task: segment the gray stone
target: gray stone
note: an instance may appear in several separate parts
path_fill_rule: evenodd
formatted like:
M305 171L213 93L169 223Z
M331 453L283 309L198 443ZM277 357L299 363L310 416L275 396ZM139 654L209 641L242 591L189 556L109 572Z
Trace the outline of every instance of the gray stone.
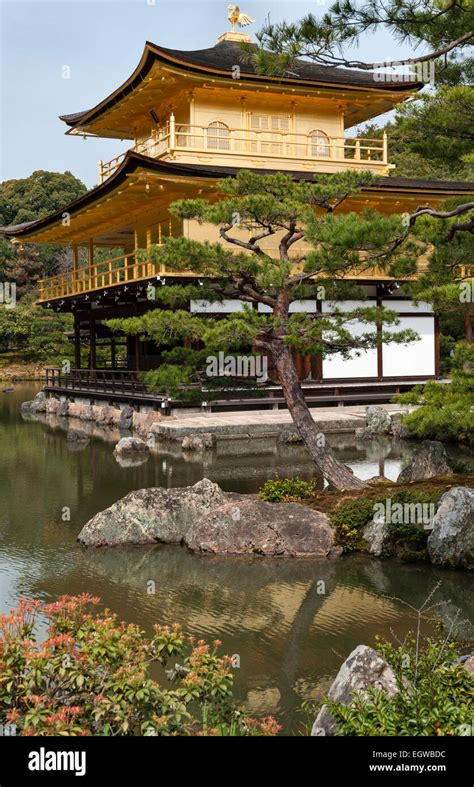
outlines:
M194 552L324 557L337 555L341 551L334 547L334 533L326 515L296 503L283 503L273 504L262 501L255 495L241 495L225 492L206 478L191 487L170 489L150 488L131 493L91 519L84 527L79 535L79 542L89 546L128 544L167 543L183 543Z
M79 405L80 408L79 419L85 421L95 421L95 416L94 411L92 406L88 405Z
M393 418L391 424L391 428L392 436L396 439L408 439L414 435L400 420Z
M25 415L28 415L38 413L42 413L46 412L46 409L48 398L44 391L39 391L36 395L33 400L29 401L23 402L20 407L20 412Z
M84 443L89 442L90 438L88 434L82 431L73 429L69 429L66 438L68 442L75 443Z
M463 487L454 487L442 496L432 523L432 529L428 539L428 551L432 562L437 565L474 569L474 489Z
M287 429L282 429L279 434L278 438L278 442L285 444L297 444L303 442L302 438L300 434L297 430Z
M149 447L142 439L135 437L124 437L119 440L114 449L114 456L119 457L132 456L138 454L149 454Z
M57 410L56 415L59 417L66 417L68 414L69 402L66 400L62 400L64 401L61 401Z
M206 478L191 487L169 489L157 488L142 489L132 492L92 518L83 528L78 537L80 543L90 546L129 544L176 543L182 542L187 532L198 517L223 502L224 496L219 487Z
M49 397L46 401L46 408L45 412L49 415L56 415L60 405L60 400L54 397Z
M375 518L365 526L362 532L362 537L367 543L367 551L374 556L379 557L389 554L388 544L390 540L390 538L385 521L381 518Z
M474 655L469 655L463 662L464 669L474 678Z
M130 405L126 405L121 408L120 420L118 425L120 429L129 429L132 427L134 410Z
M444 445L438 441L424 441L416 450L409 465L402 470L398 477L397 482L400 483L427 479L438 476L452 475L453 472L448 459Z
M216 439L214 434L210 433L202 433L198 435L189 435L184 437L181 444L182 450L200 452L206 450L210 450L214 447Z
M341 667L328 693L328 697L334 701L349 706L353 699L355 692L364 692L370 687L383 691L390 697L394 696L398 691L396 677L390 665L373 649L364 645L359 645L348 657ZM311 736L331 736L336 733L337 723L326 705L323 705L316 718L311 732Z
M297 503L281 503L273 504L261 500L255 495L228 494L224 503L195 521L186 536L185 543L192 551L220 554L251 554L301 557L305 556L325 557L332 553L334 545L334 532L326 515Z
M388 434L391 429L391 421L390 414L382 407L374 405L370 405L366 407L366 412L367 428L373 434Z

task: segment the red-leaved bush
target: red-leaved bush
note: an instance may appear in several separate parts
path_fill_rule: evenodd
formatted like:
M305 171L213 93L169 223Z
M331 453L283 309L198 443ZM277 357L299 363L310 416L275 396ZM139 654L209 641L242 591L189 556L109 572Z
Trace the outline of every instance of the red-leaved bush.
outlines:
M137 625L122 623L108 610L99 611L100 599L86 593L76 597L64 596L49 605L23 598L10 614L0 617L0 725L14 725L19 735L276 735L281 727L271 716L260 720L249 718L234 705L232 698L233 679L230 656L218 656L219 640L210 645L184 636L180 626L155 626L153 636L147 639ZM151 665L172 666L163 676L164 686L149 676ZM46 639L38 643L36 628L40 617L48 622Z

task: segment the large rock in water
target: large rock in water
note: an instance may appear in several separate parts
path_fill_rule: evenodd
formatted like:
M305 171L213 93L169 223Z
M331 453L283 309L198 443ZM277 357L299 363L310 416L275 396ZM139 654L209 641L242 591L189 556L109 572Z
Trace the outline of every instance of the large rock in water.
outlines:
M132 492L89 520L78 535L79 543L89 546L97 546L127 544L149 544L158 542L173 543L182 542L188 530L198 517L223 502L223 494L219 487L205 478L191 487L177 488L173 489L149 488Z
M453 487L441 497L438 508L432 523L433 527L428 539L428 550L431 560L434 564L452 567L474 568L474 489L463 487Z
M355 648L342 665L328 693L328 697L334 701L349 706L352 701L355 692L363 692L371 686L386 693L391 697L395 695L398 690L395 674L389 664L373 649L363 644ZM331 736L335 734L337 727L336 721L328 709L327 705L323 705L313 725L311 736Z
M391 430L391 418L389 413L382 407L374 405L370 405L366 407L366 427L359 428L355 430L355 434L356 438L369 439L377 435L389 434Z
M397 483L422 480L438 476L452 475L453 471L449 463L444 445L438 441L424 441L416 450L409 465L402 470L397 479Z
M124 437L119 440L114 449L114 456L119 457L134 456L137 454L149 454L149 448L146 442L139 438L133 437Z
M93 546L155 543L183 543L195 552L322 557L339 552L334 546L334 533L325 515L297 503L266 503L254 495L243 495L223 492L218 486L206 478L193 486L166 490L159 488L144 489L131 493L91 519L80 532L78 540L85 545Z
M214 553L275 555L300 557L305 556L326 557L334 548L334 532L330 525L326 515L297 503L269 503L261 500L255 495L228 494L224 503L203 516L192 525L185 539L186 544L192 551Z

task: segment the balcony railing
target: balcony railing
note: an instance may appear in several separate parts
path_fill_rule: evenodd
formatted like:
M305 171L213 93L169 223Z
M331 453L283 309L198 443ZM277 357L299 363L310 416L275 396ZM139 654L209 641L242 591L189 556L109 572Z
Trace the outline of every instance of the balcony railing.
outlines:
M147 279L160 273L162 266L149 261L143 262L136 261L134 254L127 254L98 263L54 276L39 281L39 302L105 289L119 284Z
M174 158L176 153L194 152L198 154L211 154L217 158L228 155L235 156L237 165L240 165L239 158L249 157L266 159L285 160L303 165L313 162L325 163L334 169L356 163L357 167L371 169L378 168L383 169L389 167L387 156L387 137L376 139L357 138L347 139L311 134L301 134L288 131L279 131L178 124L172 116L169 122L157 129L152 137L134 146L133 150L153 158ZM99 182L101 183L113 174L120 165L126 153L117 156L107 162L99 161Z

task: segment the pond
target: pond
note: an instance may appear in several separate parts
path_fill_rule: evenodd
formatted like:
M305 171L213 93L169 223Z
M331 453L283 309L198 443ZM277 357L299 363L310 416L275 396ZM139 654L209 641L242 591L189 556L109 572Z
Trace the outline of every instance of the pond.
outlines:
M132 490L147 486L184 486L206 476L228 490L254 493L266 478L292 474L308 478L314 474L312 464L301 446L278 446L267 441L228 441L204 458L185 459L180 449L167 447L138 467L121 467L112 456L113 443L97 438L82 450L73 450L57 420L25 421L19 413L19 403L34 396L38 386L18 384L12 394L0 393L0 486L3 504L0 510L0 612L8 611L22 595L49 601L62 594L89 592L97 596L124 620L137 623L150 634L153 624L179 622L187 633L210 640L222 639L224 652L239 656L240 667L235 670L236 696L254 712L269 712L280 718L287 732L300 730L303 718L299 710L304 700L321 698L347 654L360 643L372 644L376 634L403 637L413 625L413 614L403 601L418 607L439 580L443 582L435 597L442 602L439 611L445 624L459 607L465 633L472 630L472 580L467 573L438 570L426 565L373 560L360 554L330 561L284 559L196 556L177 546L88 550L78 546L75 538L88 518ZM413 447L384 441L358 446L351 435L331 440L338 454L363 478L383 472L394 479ZM64 508L71 509L70 521L62 521ZM155 582L155 594L148 593L150 579Z

